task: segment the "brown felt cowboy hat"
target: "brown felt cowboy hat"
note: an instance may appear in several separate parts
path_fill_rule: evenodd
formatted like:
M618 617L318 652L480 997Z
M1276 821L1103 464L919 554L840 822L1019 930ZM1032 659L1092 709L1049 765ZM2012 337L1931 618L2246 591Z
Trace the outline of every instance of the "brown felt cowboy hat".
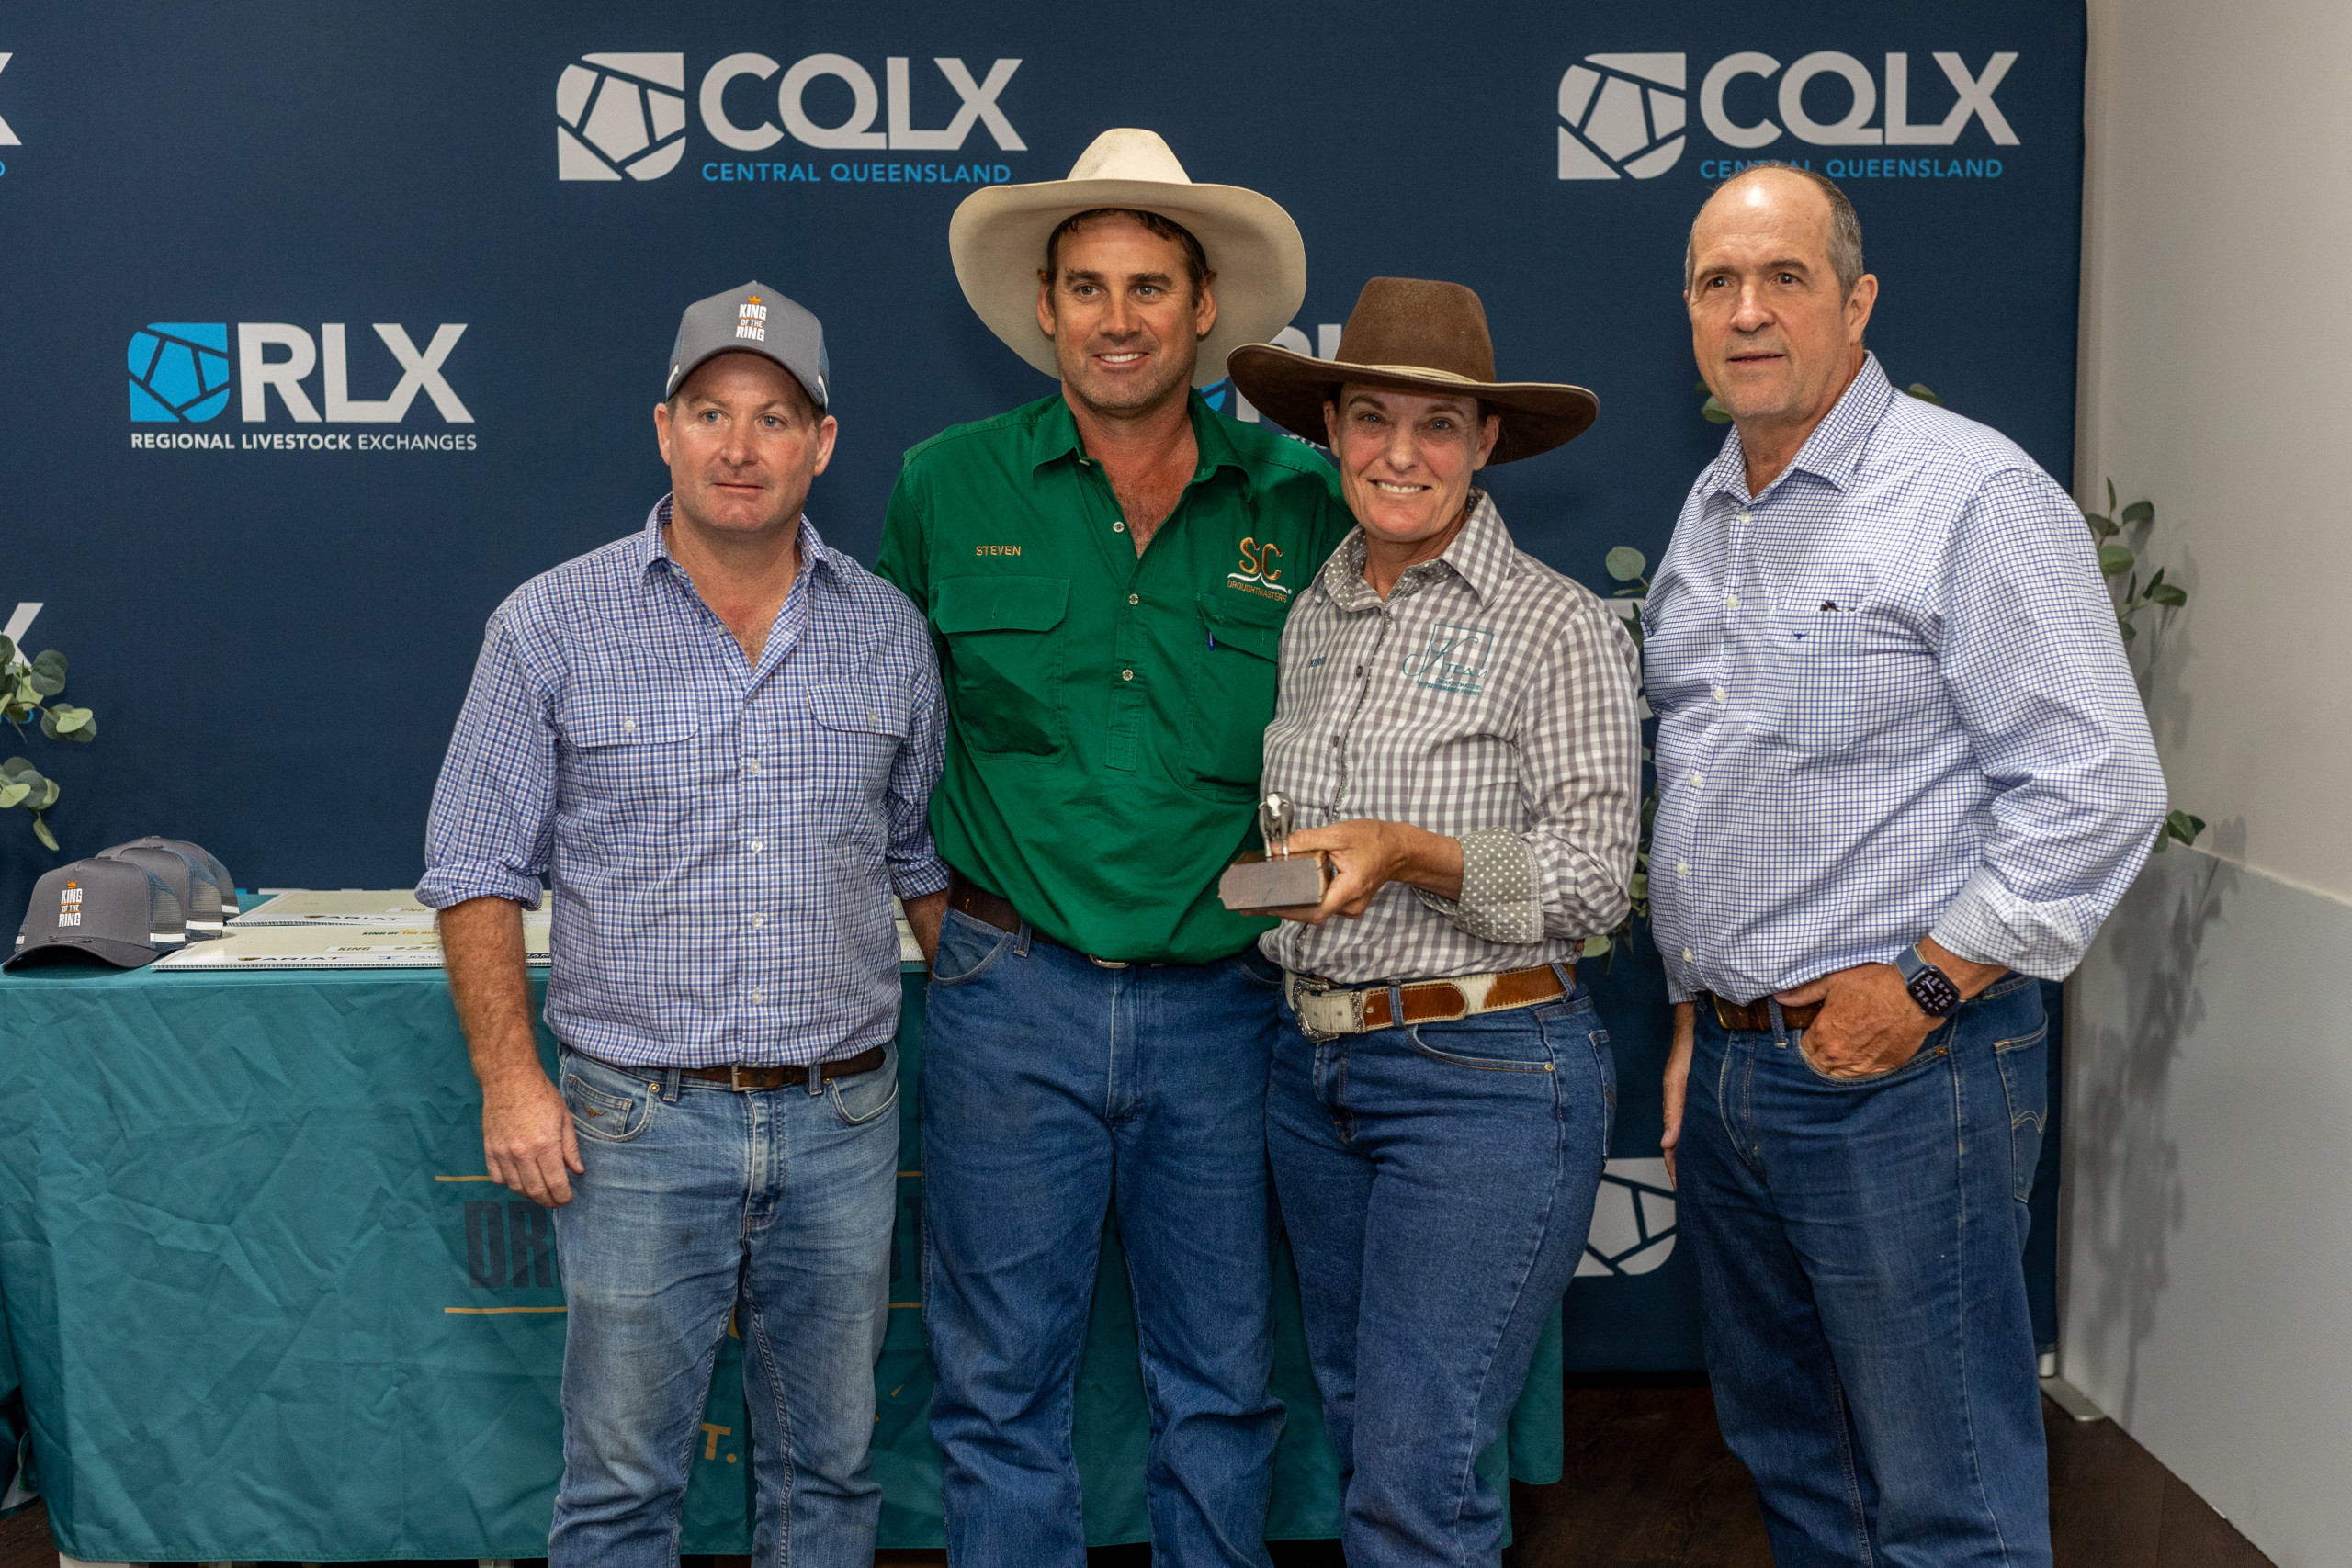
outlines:
M1497 381L1492 344L1482 302L1470 288L1448 282L1376 276L1364 286L1330 361L1254 343L1232 351L1227 368L1235 387L1269 419L1318 445L1328 440L1322 408L1342 383L1383 387L1420 393L1465 395L1485 400L1502 423L1490 462L1501 463L1536 456L1572 440L1592 424L1599 405L1593 392L1574 385Z

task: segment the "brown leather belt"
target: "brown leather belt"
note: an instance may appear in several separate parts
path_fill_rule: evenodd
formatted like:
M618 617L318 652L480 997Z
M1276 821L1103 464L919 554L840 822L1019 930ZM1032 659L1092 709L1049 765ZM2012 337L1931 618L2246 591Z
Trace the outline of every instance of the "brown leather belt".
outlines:
M1573 966L1567 966L1567 983L1548 964L1488 975L1412 983L1397 987L1331 987L1295 975L1291 977L1290 1001L1304 1031L1317 1038L1386 1029L1401 1022L1408 1025L1451 1021L1484 1013L1534 1005L1565 995L1573 985ZM1401 993L1402 1018L1397 1018L1392 998Z
M1774 1028L1770 1014L1770 996L1746 1003L1734 1002L1713 993L1702 993L1701 1001L1711 1004L1719 1025L1727 1031L1770 1033ZM1793 1032L1808 1028L1822 1010L1822 1003L1797 1006L1782 1005L1781 1011L1784 1027Z
M1015 933L1026 923L1008 899L980 888L951 867L947 906L994 928ZM1115 969L1136 966L1160 966L1150 961L1120 961L1104 959L1081 952L1081 955L1099 967ZM1032 940L1069 951L1079 951L1057 942L1030 926Z
M741 1065L678 1068L681 1077L724 1084L736 1092L773 1089L788 1086L808 1086L813 1070L820 1082L876 1070L885 1063L886 1048L877 1046L850 1057L811 1065L744 1066ZM634 1077L658 1075L666 1070L659 1067L601 1063L616 1071Z

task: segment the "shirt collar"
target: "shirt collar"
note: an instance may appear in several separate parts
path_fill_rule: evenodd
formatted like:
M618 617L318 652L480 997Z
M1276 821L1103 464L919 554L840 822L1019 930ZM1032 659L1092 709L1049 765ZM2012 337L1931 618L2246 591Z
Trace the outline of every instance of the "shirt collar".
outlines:
M637 541L641 574L650 576L658 566L666 570L678 570L673 556L668 551L665 528L672 519L673 495L667 493L655 503ZM801 557L799 580L810 580L815 570L821 567L828 574L838 574L842 567L833 550L823 543L820 535L804 512L798 522L798 542Z
M1417 573L1425 575L1448 568L1464 581L1483 603L1491 602L1515 570L1516 548L1489 494L1476 487L1468 493L1468 516L1463 528L1437 557L1408 569L1399 581L1400 588ZM1365 532L1359 524L1329 558L1320 580L1325 592L1346 608L1355 608L1373 592L1362 575L1368 547Z
M1866 449L1869 437L1894 400L1895 392L1874 355L1866 353L1864 362L1845 392L1814 429L1769 491L1791 472L1804 471L1843 491L1850 485ZM1736 426L1728 434L1705 479L1708 494L1729 493L1736 499L1757 499L1747 495L1744 454Z
M1188 394L1188 412L1198 455L1193 481L1204 479L1221 468L1230 468L1239 474L1245 486L1254 486L1254 474L1235 447L1222 420L1195 389ZM1057 393L1049 400L1035 424L1032 448L1032 469L1069 457L1086 460L1077 423L1065 398Z

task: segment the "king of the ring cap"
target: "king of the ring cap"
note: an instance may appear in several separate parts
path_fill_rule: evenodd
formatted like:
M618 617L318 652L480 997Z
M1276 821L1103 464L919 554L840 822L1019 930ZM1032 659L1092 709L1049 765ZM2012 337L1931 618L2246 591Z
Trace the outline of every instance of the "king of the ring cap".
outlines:
M143 865L160 876L180 900L189 941L216 939L225 934L222 903L216 877L207 862L183 846L151 838L104 850L98 858L129 860Z
M240 912L232 877L224 863L200 844L152 835L100 852L101 858L113 856L117 850L134 847L158 848L177 852L188 860L193 871L201 879L207 879L218 889L222 922ZM223 925L203 926L197 917L197 911L191 910L189 923L192 934L213 935L223 934Z
M772 360L795 377L821 413L830 404L829 364L820 322L803 307L757 281L689 305L682 317L662 397L669 400L703 362L728 352L752 352Z
M14 971L78 957L94 958L119 968L135 968L151 963L163 953L183 945L186 937L183 908L166 884L147 867L127 859L89 859L49 872L37 881L13 952L0 967Z

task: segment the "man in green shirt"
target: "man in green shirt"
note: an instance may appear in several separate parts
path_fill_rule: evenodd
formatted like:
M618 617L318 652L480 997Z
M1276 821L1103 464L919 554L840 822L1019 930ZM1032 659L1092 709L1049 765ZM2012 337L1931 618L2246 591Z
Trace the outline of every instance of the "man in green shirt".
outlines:
M922 1080L927 1303L950 1559L964 1567L1084 1563L1071 1416L1106 1207L1114 1203L1136 1306L1152 1430L1146 1476L1156 1549L1174 1564L1260 1565L1281 1404L1269 1395L1271 1277L1262 1114L1280 973L1253 946L1269 921L1228 914L1214 893L1223 867L1251 845L1264 729L1274 709L1277 642L1290 603L1351 525L1329 467L1309 446L1215 413L1191 389L1222 378L1227 352L1285 326L1305 294L1304 245L1286 213L1255 192L1190 183L1164 142L1148 131L1112 130L1095 141L1065 181L977 192L955 215L950 248L967 299L998 336L1062 384L1056 396L939 435L910 451L890 503L879 568L926 615L938 647L952 722L932 827L953 877L927 1000Z

